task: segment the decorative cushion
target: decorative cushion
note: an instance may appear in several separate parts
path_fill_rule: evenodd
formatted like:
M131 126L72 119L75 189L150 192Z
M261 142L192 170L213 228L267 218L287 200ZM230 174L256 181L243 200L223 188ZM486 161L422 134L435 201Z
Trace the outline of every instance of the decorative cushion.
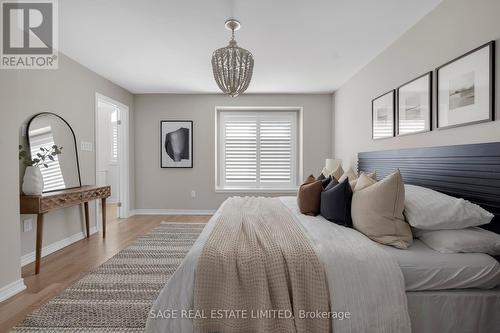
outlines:
M344 171L341 165L339 165L336 169L328 174L330 175L337 180L344 174Z
M402 178L399 169L382 180L366 187L361 182L360 189L354 192L352 200L352 219L354 228L361 232L371 239L382 244L389 245L402 249L406 249L411 245L413 240L410 225L406 223L403 215L405 194L405 190Z
M322 180L326 179L325 175L322 174L324 173L320 173L320 175L315 179L318 180Z
M316 181L315 177L311 174L305 179L303 184L311 183L315 181Z
M324 191L326 191L334 187L340 183L334 178L333 177L331 181L324 189Z
M418 238L424 243L433 249L442 253L486 253L492 255L500 255L500 235L494 233L477 227L473 227L469 228L456 230L423 230Z
M349 182L353 181L357 179L358 179L358 177L357 173L352 170L352 168L349 168L348 170L343 173L343 174L338 180L340 183L344 181L347 177L349 180Z
M426 230L455 229L460 229L487 224L493 219L494 215L477 205L463 199L449 196L431 189L412 185L405 185L406 196L405 203L405 215L410 225L416 228Z
M321 191L323 191L322 182L320 181L316 181L312 175L307 178L305 183L300 186L298 191L297 198L298 206L301 213L308 215L318 215L320 210ZM312 181L310 180L312 176Z
M376 183L376 180L363 173L362 173L360 177L356 180L355 186L353 190L355 192L363 189Z
M376 181L377 180L376 176L376 172L367 173L363 172L362 171L361 175L364 175L369 177ZM350 180L350 184L353 190L353 192L359 179L359 176L358 178L354 180Z
M323 189L327 187L332 180L333 178L330 176L327 177L323 177L321 180L319 176L317 179L315 179L321 181Z
M348 227L352 227L351 210L352 191L347 178L339 184L336 179L330 183L328 187L321 193L320 214L328 220L340 225Z
M321 175L322 175L326 178L329 174L330 176L331 171L325 167L322 170Z

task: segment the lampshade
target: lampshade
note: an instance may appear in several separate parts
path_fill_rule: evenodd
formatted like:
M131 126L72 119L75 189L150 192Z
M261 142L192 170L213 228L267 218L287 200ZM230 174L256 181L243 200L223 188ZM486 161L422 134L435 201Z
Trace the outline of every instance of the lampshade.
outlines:
M325 166L328 170L333 171L335 171L338 167L342 165L342 160L340 159L331 159L329 158L325 160Z

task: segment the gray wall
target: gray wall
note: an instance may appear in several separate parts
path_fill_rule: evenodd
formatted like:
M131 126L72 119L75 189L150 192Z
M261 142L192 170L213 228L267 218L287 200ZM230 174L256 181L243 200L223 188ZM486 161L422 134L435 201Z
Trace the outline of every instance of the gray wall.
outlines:
M20 277L20 256L34 251L35 243L35 229L30 232L21 232L21 222L27 215L19 216L20 169L17 156L17 147L22 125L34 114L45 111L57 113L67 120L74 129L78 143L82 141L94 142L95 93L98 92L115 99L130 107L131 115L131 124L133 124L133 95L70 59L60 53L58 70L1 70L0 77L1 108L0 135L0 150L3 154L2 163L0 201L1 222L0 237L0 287ZM46 215L44 226L44 246L78 233L84 230L81 208L68 208ZM95 184L95 152L81 151L78 146L79 151L82 184ZM130 169L131 175L131 205L133 209L134 185L133 125L129 130L131 135ZM91 226L95 225L93 210L91 216Z
M334 156L344 159L344 164L355 164L357 152L401 148L491 142L500 140L500 121L462 127L375 141L371 140L371 100L376 97L458 56L491 40L497 40L496 71L497 83L500 76L499 46L500 30L500 0L445 0L351 79L335 92L333 100L334 108ZM497 84L495 95L497 101L500 100L500 85ZM500 114L497 107L496 120ZM433 111L435 117L435 103Z
M19 203L18 164L18 131L17 112L19 112L17 101L21 96L22 86L14 72L3 70L0 73L0 150L2 153L2 160L0 170L0 243L0 288L19 279L21 275L20 258L20 250Z
M234 98L221 95L181 95L148 94L135 96L135 129L136 139L135 143L136 157L136 209L216 209L225 198L234 194L215 193L215 106L303 106L304 158L304 175L312 173L317 175L331 151L331 95L245 95ZM160 120L194 120L194 169L161 169L159 158L159 128ZM190 193L194 189L197 193L196 198L191 198Z

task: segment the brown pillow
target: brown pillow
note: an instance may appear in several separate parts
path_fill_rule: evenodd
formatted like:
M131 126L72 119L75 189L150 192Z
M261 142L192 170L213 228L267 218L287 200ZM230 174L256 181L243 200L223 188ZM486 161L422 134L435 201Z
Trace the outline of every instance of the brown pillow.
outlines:
M316 181L312 175L307 178L305 183L301 185L298 191L297 198L298 205L301 213L308 215L318 215L320 211L320 207L321 193L323 189L321 181ZM312 176L312 181L310 180Z
M306 184L311 183L317 180L316 179L311 173L306 179L305 179L303 184Z
M389 245L402 249L406 249L411 245L413 240L411 230L409 225L405 220L403 215L405 196L405 190L403 181L398 169L397 171L389 175L379 182L370 181L368 177L360 177L355 189L352 200L352 211L351 211L354 228L361 232L371 239L382 244Z

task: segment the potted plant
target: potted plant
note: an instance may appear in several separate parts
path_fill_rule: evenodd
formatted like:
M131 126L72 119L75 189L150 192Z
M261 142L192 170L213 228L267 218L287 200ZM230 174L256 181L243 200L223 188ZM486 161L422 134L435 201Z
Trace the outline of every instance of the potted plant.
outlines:
M39 168L42 167L49 168L48 161L55 161L55 156L61 154L63 147L59 147L56 145L51 146L50 148L40 147L40 152L34 157L27 151L23 149L23 146L19 145L19 160L22 160L24 165L26 168L23 179L22 190L25 195L40 195L43 191L43 177Z

